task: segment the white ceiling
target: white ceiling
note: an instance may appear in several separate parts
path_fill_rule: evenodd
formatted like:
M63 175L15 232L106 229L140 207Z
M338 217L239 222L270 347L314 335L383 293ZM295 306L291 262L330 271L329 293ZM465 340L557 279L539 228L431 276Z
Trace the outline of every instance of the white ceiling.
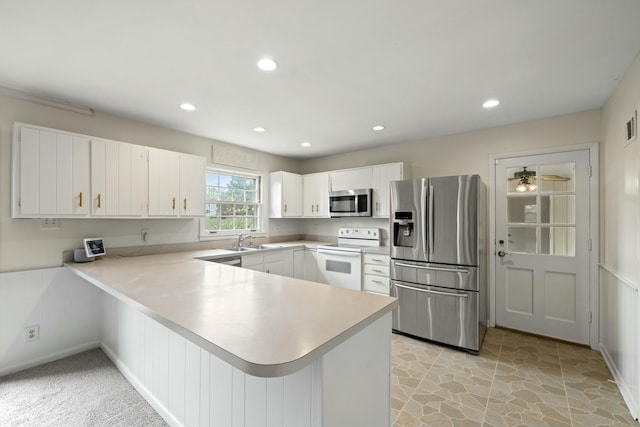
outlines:
M407 0L116 0L99 2L83 0L0 0L0 86L66 101L191 133L280 155L304 158L473 130L602 107L640 49L640 0ZM265 55L279 62L278 71L258 71L256 61ZM480 106L488 98L499 98L501 105L487 111ZM198 108L189 114L177 106L187 100ZM386 129L375 133L370 127L385 124ZM255 126L266 127L264 134L252 131ZM313 143L309 149L299 146L303 140Z

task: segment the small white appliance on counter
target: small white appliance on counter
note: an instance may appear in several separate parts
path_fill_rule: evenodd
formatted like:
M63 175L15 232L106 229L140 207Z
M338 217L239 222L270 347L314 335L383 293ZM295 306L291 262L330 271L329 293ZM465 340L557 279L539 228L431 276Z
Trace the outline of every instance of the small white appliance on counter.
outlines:
M358 290L362 290L362 247L379 247L380 243L380 228L340 228L338 234L338 243L329 245L318 246L318 282L348 289Z

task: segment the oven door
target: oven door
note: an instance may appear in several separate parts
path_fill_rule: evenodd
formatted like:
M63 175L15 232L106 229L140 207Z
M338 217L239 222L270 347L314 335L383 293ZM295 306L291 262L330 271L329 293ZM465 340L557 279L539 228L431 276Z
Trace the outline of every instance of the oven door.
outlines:
M347 251L318 248L317 254L318 270L318 282L348 289L361 290L361 253Z

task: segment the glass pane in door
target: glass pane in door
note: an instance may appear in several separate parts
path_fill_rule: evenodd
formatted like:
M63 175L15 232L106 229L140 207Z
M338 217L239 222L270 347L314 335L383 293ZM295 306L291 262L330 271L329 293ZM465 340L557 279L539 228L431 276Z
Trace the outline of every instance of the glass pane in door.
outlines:
M536 236L536 227L521 227L509 226L507 229L507 252L526 253L534 254L537 253L536 246L537 239Z
M507 223L537 223L537 215L536 196L507 196Z
M540 197L541 211L541 223L548 224L575 224L575 195L545 195Z
M537 179L537 183L540 187L541 192L575 192L575 165L574 161L569 163L542 165L539 168L541 179Z
M541 227L541 245L540 252L544 254L562 256L575 256L575 227Z

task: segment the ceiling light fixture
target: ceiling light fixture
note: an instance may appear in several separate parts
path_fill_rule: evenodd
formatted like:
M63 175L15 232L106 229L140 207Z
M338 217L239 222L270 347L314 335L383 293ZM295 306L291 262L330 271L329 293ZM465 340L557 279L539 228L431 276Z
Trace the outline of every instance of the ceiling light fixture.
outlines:
M537 186L529 181L530 177L535 179L536 175L535 171L527 171L527 167L523 167L523 171L514 173L514 178L520 178L515 188L517 192L532 192L536 190Z
M377 125L372 127L372 129L375 131L379 131L385 129L385 126L381 125Z
M180 103L180 108L186 111L192 111L196 110L196 108L193 104L187 103L182 103L181 105Z
M311 143L309 142L303 142L302 141L301 146L307 148L305 147L310 147L311 145Z
M487 109L497 107L500 103L501 102L495 99L489 99L482 104L483 107Z
M264 71L271 71L275 70L278 66L278 64L273 60L269 58L261 58L257 63L258 68Z
M252 129L256 132L264 132L267 130L263 127L256 127Z

